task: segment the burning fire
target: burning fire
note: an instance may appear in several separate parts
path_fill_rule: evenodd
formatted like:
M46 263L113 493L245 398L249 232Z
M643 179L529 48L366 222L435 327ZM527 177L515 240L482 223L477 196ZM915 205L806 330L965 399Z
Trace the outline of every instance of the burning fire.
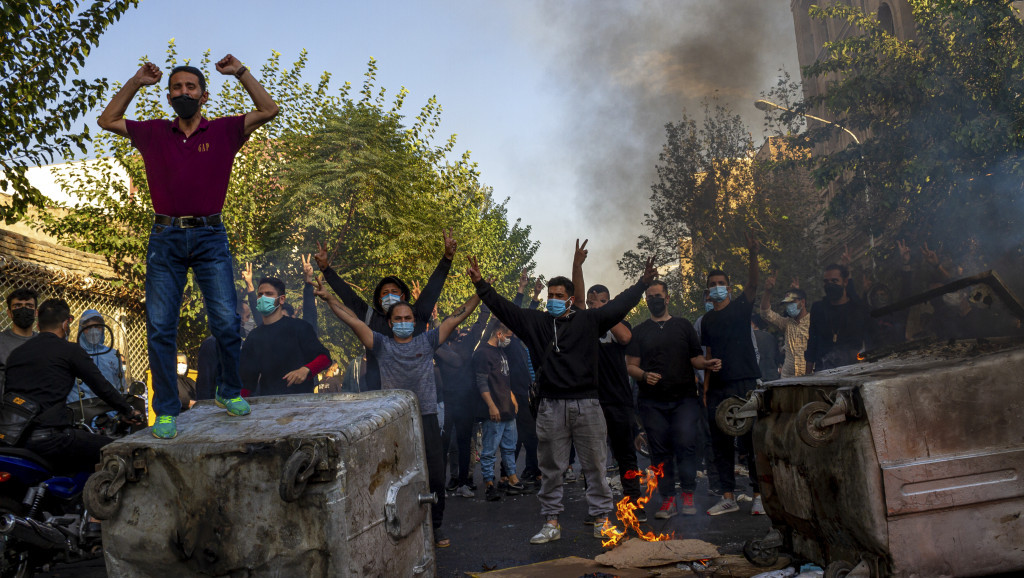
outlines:
M601 542L603 547L613 547L625 540L630 529L634 531L640 539L650 542L672 540L675 534L656 534L652 532L643 532L640 528L635 511L647 504L657 487L658 479L664 476L663 464L647 468L647 472L635 471L628 471L623 474L629 480L640 476L640 486L646 486L646 492L644 496L637 499L635 504L631 502L628 496L623 497L617 504L616 511L616 516L626 528L622 530L609 522L602 527L601 533L607 539Z

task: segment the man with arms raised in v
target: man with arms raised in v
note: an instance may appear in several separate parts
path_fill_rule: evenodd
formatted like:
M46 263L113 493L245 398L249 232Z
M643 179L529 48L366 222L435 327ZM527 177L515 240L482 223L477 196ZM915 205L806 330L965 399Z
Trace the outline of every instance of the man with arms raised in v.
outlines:
M244 65L230 53L215 64L219 73L237 77L252 99L256 109L242 115L207 120L199 110L209 97L203 72L191 66L178 66L170 71L167 99L177 116L174 120L129 121L123 117L133 97L143 87L157 84L164 74L156 65L147 62L118 91L98 119L99 127L130 139L144 160L155 215L147 249L146 302L148 350L154 390L153 408L158 417L151 433L158 438L173 438L177 435L176 418L181 409L176 381L176 337L184 287L190 267L203 296L212 335L216 338L220 371L216 378L216 403L231 415L242 416L251 413L248 403L240 396L241 382L238 374L241 340L232 260L221 215L235 155L255 130L276 116L279 107Z

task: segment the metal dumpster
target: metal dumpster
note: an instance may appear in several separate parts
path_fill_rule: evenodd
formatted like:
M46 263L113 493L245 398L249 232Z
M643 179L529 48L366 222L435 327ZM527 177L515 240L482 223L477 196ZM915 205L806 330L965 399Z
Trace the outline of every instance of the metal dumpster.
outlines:
M937 344L929 349L893 354L886 358L807 376L771 382L752 396L760 411L753 432L764 505L773 523L773 532L745 548L748 557L769 556L783 547L826 567L828 576L888 576L909 577L978 576L1024 569L1024 347L1019 340L992 341L972 340Z
M121 577L206 575L217 576L433 576L435 571L429 505L434 497L428 490L419 410L414 393L398 390L385 392L282 396L250 399L253 414L244 418L231 417L209 402L199 403L180 417L178 438L158 441L147 430L107 445L103 452L103 469L91 478L84 495L90 512L103 519L103 540L108 573Z

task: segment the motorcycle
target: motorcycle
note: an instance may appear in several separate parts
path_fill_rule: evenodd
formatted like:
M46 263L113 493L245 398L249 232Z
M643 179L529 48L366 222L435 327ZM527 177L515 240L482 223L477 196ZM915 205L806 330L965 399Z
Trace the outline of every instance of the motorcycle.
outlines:
M67 563L93 559L102 555L102 544L99 532L90 532L90 516L82 498L91 470L63 476L47 460L24 448L0 446L0 578L28 578L38 569L57 563ZM112 415L112 408L98 397L72 402L68 407L74 414L74 427L110 437L122 437L146 426L130 426ZM133 382L125 399L136 409L146 412L145 383Z

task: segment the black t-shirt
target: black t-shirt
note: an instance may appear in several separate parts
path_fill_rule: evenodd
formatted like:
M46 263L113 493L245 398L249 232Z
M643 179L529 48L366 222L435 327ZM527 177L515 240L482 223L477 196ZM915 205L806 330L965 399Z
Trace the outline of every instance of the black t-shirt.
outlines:
M283 377L288 373L308 364L321 355L329 356L329 352L318 339L312 326L307 322L282 315L278 321L257 327L248 336L241 349L240 372L243 388L247 388L262 396L307 393L313 393L315 382L312 373L304 382L288 387Z
M633 406L633 397L625 362L626 347L616 342L610 330L601 338L598 359L598 398L602 405L616 405ZM623 322L626 327L630 328L629 323Z
M710 357L722 360L722 369L711 378L710 387L716 387L716 382L731 381L747 379L757 379L761 377L751 335L751 317L753 310L753 303L748 300L745 293L734 299L724 309L708 311L703 317L701 341L703 345L710 348Z
M636 327L632 333L632 338L626 349L626 355L640 358L640 366L643 371L657 373L662 376L658 383L652 386L642 382L638 383L638 397L660 401L676 401L686 398L697 397L698 392L691 358L702 355L699 338L692 324L687 319L672 317L660 323L649 319Z
M515 408L512 402L511 381L508 361L502 349L483 342L477 349L473 356L473 370L475 382L480 393L489 392L492 400L500 412L500 419L504 421L514 419L516 415ZM481 417L488 417L488 411L485 403Z

